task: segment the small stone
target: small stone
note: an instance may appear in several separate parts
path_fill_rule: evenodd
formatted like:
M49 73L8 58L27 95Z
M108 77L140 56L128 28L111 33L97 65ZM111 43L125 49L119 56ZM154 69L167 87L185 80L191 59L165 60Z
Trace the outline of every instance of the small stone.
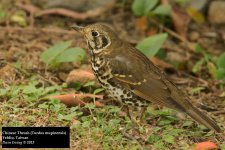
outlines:
M198 32L191 32L189 35L189 39L192 41L197 41L199 38L200 37Z
M210 23L215 24L225 24L225 1L215 1L211 2L211 3L209 7L208 18L210 22Z
M90 71L89 71L82 69L76 69L72 71L71 71L67 77L66 79L66 83L69 85L74 84L72 83L81 82L79 83L84 84L91 81L96 81L96 78L94 74Z

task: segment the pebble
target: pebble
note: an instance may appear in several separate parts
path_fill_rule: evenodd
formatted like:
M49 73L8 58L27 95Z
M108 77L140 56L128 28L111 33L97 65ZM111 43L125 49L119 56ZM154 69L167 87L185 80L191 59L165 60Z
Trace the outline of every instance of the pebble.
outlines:
M211 2L210 6L209 7L208 18L211 24L225 24L225 1L220 1L219 0Z
M189 35L189 39L192 41L197 41L198 40L200 36L198 32L191 32Z

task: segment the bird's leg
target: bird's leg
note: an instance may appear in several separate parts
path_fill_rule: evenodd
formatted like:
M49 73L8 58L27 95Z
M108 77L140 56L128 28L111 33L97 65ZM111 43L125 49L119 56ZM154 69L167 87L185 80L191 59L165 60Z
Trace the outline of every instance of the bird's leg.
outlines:
M132 118L130 113L129 106L126 105L125 107L126 107L127 116L129 117L132 122Z
M142 118L143 119L144 114L147 109L147 107L142 107L140 113L140 122L141 124L143 122Z
M126 105L125 108L126 106L127 115L131 121L132 123L137 124L137 122L135 118L133 117L132 116L130 112L129 106Z

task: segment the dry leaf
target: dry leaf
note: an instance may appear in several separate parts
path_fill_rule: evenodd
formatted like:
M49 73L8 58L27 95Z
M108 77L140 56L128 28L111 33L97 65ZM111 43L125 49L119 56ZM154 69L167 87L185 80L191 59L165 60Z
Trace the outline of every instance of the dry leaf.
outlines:
M205 18L203 14L194 8L190 7L186 9L186 11L191 18L195 21L199 23L204 23L205 22Z
M136 19L136 26L138 31L143 35L145 35L145 33L148 27L148 24L147 17L143 16Z
M71 106L79 106L77 105L83 106L87 103L82 100L84 100L88 98L90 98L103 99L103 95L86 94L66 94L64 95L57 95L50 97L54 99L59 99L60 101L66 105ZM105 105L97 101L95 103L96 107L102 107Z
M196 144L194 148L194 150L209 150L218 149L218 147L215 143L208 141L204 142L201 142Z
M188 24L189 24L191 19L185 11L177 6L173 6L172 9L172 17L173 23L177 32L183 37L186 37L186 35Z

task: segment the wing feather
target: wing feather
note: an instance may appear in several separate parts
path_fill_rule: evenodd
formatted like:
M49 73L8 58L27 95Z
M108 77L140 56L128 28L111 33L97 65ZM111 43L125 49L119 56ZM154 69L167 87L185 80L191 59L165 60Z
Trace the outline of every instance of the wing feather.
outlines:
M170 90L162 79L160 75L160 70L153 65L149 60L137 59L139 60L128 59L129 55L119 55L110 60L109 64L112 69L112 72L116 80L117 80L126 87L127 87L135 94L142 98L164 106L171 107L167 101L171 94ZM133 64L134 63L130 60L137 62L139 67L134 68L131 64ZM154 69L150 68L154 66Z

